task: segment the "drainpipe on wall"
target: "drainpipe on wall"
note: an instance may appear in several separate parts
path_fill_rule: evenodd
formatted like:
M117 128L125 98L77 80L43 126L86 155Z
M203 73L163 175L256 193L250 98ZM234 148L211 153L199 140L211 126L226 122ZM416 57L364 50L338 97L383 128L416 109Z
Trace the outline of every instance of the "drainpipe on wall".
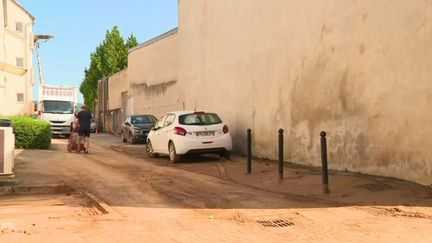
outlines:
M2 35L3 41L3 60L6 60L6 37L5 39L6 33L6 28L8 24L7 21L8 17L7 12L7 0L3 0L2 2L3 6L2 5L3 9L4 25L2 27L4 31L3 32L3 37Z

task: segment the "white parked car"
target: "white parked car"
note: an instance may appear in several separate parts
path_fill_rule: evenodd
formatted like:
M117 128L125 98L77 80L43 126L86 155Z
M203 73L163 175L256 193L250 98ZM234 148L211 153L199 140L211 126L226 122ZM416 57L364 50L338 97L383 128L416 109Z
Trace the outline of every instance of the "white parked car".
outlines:
M164 154L169 155L170 161L175 162L179 161L181 156L187 154L200 154L207 153L218 154L229 159L232 149L232 139L227 125L223 123L220 117L216 113L179 111L177 112L170 112L166 114L157 122L155 126L148 135L146 152L149 157L156 157L160 154Z

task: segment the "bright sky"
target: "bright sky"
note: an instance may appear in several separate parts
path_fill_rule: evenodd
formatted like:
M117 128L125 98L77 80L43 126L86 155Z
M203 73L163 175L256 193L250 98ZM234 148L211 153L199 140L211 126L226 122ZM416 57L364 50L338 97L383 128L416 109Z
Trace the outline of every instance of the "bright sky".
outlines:
M103 39L107 30L117 24L125 39L132 33L136 35L140 43L176 27L178 22L178 0L66 0L18 0L36 19L34 34L51 34L56 38L41 45L41 60L46 84L55 85L79 86L83 79L85 68L89 66L90 54ZM34 59L36 84L32 96L37 99L37 94L39 79L35 55ZM82 96L79 92L79 102L82 102Z

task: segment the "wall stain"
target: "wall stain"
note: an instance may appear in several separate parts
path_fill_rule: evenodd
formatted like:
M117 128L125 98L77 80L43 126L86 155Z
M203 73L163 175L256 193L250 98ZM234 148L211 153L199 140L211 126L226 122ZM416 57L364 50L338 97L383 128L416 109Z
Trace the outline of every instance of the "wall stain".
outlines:
M285 98L283 94L288 91L282 87L279 89L278 104L275 114L275 118L276 124L281 124L282 126L286 125L289 121L286 120L286 112L288 108L289 110L289 98L287 97Z
M319 134L318 127L328 132L328 137L331 142L329 145L329 154L334 162L342 166L352 168L354 164L359 165L359 161L366 161L370 158L368 148L369 144L367 136L361 135L364 131L366 125L361 125L363 121L358 121L353 117L361 117L365 111L364 104L358 100L363 91L364 87L355 82L355 77L351 75L348 66L338 72L330 69L334 69L331 58L333 56L331 49L327 49L317 57L314 65L309 68L305 66L303 74L300 78L299 82L295 82L292 93L291 114L292 127L289 140L290 154L295 160L299 160L303 163L313 163L319 156Z
M346 112L348 108L348 101L347 101L349 93L347 85L348 85L348 70L345 70L343 74L340 82L339 91L339 97L341 106L343 111Z
M177 82L177 80L172 80L174 81L170 81L157 84L148 86L150 85L146 84L148 83L132 84L131 87L134 93L134 95L139 95L143 93L147 96L158 95L156 96L163 95L164 95L167 89L171 86L175 85Z
M365 52L365 48L364 44L361 44L359 47L359 51L360 55L363 55Z
M368 139L366 135L362 133L361 133L356 137L355 144L355 151L359 152L358 153L358 156L361 162L362 161L369 161L370 159L369 147L369 143Z
M327 35L331 32L331 28L328 27L326 23L323 23L321 29L321 38L320 36L321 42L324 38L326 34Z

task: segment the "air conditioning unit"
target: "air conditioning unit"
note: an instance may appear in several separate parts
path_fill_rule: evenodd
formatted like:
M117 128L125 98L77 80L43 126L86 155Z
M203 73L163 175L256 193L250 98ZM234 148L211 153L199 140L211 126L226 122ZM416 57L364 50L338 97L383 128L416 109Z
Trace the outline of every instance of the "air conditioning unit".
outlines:
M0 127L0 176L13 176L14 159L15 155L14 154L15 138L14 136L12 127Z

